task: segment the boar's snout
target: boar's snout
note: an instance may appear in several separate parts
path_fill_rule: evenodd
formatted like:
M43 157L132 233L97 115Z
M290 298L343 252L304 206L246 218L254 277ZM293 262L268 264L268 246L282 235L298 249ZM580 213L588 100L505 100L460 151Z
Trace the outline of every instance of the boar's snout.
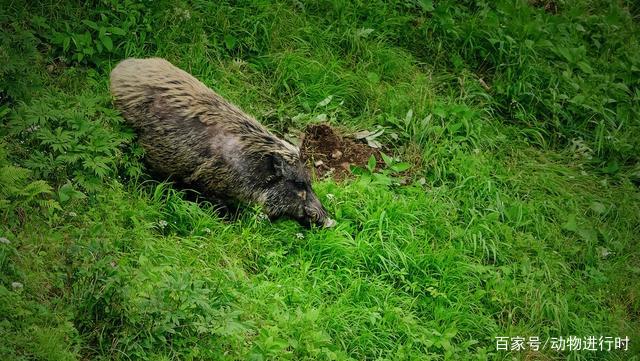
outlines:
M336 220L331 219L328 213L324 208L318 198L312 193L309 198L308 202L304 209L304 216L303 223L309 225L314 225L326 228L330 228L336 225Z

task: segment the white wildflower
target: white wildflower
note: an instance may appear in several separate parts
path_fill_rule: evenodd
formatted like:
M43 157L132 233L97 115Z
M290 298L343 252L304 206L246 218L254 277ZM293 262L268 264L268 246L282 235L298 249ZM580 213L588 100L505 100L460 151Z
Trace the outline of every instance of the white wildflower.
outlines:
M296 233L296 237L299 239L304 239L304 234L300 233Z
M160 227L161 228L165 228L168 224L168 222L164 220L160 220L158 223L158 224Z
M23 284L19 282L12 282L12 284L11 285L14 290L18 290L23 288Z
M212 231L208 228L204 228L203 231L208 234L211 234Z
M190 20L191 15L190 14L189 10L185 9L177 8L174 9L176 17L181 18L181 20L187 21Z
M76 217L77 215L77 213L76 213L72 211L67 214L71 217Z
M247 62L242 59L238 58L235 58L232 62L235 67L237 68L241 68L248 64L247 63Z

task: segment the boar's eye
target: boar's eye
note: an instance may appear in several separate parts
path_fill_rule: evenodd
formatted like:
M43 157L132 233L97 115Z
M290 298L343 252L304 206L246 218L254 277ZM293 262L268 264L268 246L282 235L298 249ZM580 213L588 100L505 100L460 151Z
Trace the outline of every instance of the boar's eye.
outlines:
M298 180L292 180L291 182L294 188L304 190L306 187L306 183L302 181Z

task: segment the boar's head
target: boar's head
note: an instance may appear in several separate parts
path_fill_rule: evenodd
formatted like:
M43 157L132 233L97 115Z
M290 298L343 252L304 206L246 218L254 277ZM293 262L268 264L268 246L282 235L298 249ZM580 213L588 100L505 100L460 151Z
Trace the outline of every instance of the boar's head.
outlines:
M271 153L262 156L255 173L256 181L260 183L262 193L258 196L268 215L272 218L283 216L291 217L304 226L308 227L314 225L328 228L333 227L336 223L329 215L312 189L310 176L305 166L298 157L285 157L278 153Z

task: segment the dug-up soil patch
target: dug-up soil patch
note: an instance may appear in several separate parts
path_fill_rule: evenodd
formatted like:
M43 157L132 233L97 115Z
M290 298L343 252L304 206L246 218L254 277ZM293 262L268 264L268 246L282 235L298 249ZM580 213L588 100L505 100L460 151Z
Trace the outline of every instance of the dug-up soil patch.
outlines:
M558 12L558 6L556 1L554 0L529 0L529 3L533 6L542 9L548 13L553 14L557 14Z
M343 180L351 175L350 166L355 165L365 168L371 155L375 155L378 166L382 164L382 159L379 151L363 143L341 136L328 125L324 124L309 125L306 129L301 141L301 157L308 165L317 178L322 178L331 177L337 180Z

